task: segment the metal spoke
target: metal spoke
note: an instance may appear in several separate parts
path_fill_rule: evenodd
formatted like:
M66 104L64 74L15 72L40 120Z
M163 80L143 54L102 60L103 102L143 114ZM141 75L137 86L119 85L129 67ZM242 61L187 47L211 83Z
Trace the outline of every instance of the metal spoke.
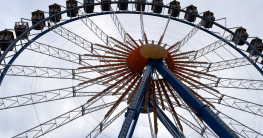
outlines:
M35 77L49 78L66 79L71 79L83 81L84 81L91 79L78 74L82 73L86 73L91 72L90 70L86 69L75 69L57 68L33 66L15 65L0 65L1 67L1 71L7 66L9 66L9 69L5 75L16 76Z
M116 115L111 119L110 120L106 122L105 118L104 120L105 120L103 124L99 126L102 126L100 127L102 128L98 129L95 130L94 128L93 132L96 131L97 130L97 131L93 138L95 138L105 129L113 122L121 116L119 115L122 115L126 110L127 112L128 107L127 107L124 109ZM86 138L88 138L89 135L91 138L91 132ZM108 120L109 115L107 118Z
M155 133L153 131L152 124L149 112L149 109L147 105L147 111L149 123L151 134L152 138L155 138Z
M242 79L225 78L215 78L207 76L202 75L204 76L200 77L202 78L215 82L211 84L207 84L207 86L215 87L228 88L242 89L257 90L263 90L263 80L258 80Z
M115 45L116 45L123 47L120 44L108 38L110 37L101 29L86 15L89 15L83 12L84 11L79 10L79 12L83 15L87 17L79 19L95 34L108 46L113 47Z
M101 105L95 107L89 108L88 107L94 103L87 103L76 108L70 111L59 116L41 124L40 125L30 129L15 136L12 138L19 138L24 137L28 138L28 135L35 137L39 137L44 135L66 124L82 116L108 107L114 104L115 102L116 101L112 102ZM46 127L48 127L48 129L43 129L44 125Z
M244 57L240 57L242 58L238 58L222 61L206 64L204 64L197 66L203 68L202 72L203 71L206 72L210 72L222 70L234 68L239 67L250 65L252 65L251 62ZM256 62L258 58L259 57L250 57L251 59L252 60ZM187 64L190 65L196 65L194 64Z
M143 44L145 40L144 34L145 34L144 28L143 15L142 7L144 6L140 5L141 9L140 7L140 22L141 30L142 40Z
M217 111L217 115L218 114L220 118L224 118L224 119L229 121L228 126L239 135L243 137L249 137L247 133L253 134L257 134L256 135L255 137L259 137L258 136L262 137L263 135L263 134L245 125L234 119L219 111L215 109L214 110L216 113Z
M224 41L220 40L217 41L209 45L198 50L194 53L192 53L186 56L189 56L189 60L195 60L199 58L204 56L209 53L216 50L217 49L226 45L227 45ZM232 35L230 35L224 38L224 39L228 41L230 41L232 37Z
M172 48L172 50L179 49L183 47L187 42L187 41L191 39L194 34L199 30L201 23L202 22L199 22L185 37L180 41L179 45L176 46Z
M256 103L241 99L231 96L223 94L215 93L205 88L201 88L205 91L209 93L214 96L216 97L212 98L204 98L208 100L209 102L221 105L235 109L245 112L262 117L263 117L263 105L261 104Z
M18 107L36 104L53 101L60 100L68 98L77 97L85 97L94 96L99 92L78 92L81 90L95 84L101 84L100 80L95 82L87 85L74 86L58 89L44 91L40 92L25 94L21 95L17 95L6 97L4 97L0 98L0 110L8 109ZM113 94L109 93L104 96L109 96ZM116 95L118 95L122 94L121 92Z
M121 23L118 18L116 13L115 12L111 6L111 14L110 15L112 19L120 34L123 39L123 40L125 44L127 40L128 41L132 43L134 42L130 41L129 37L126 37L126 33L127 34Z
M56 25L56 24L51 21L48 23L52 26L49 27L55 26L57 26L53 28L55 29L52 29L52 31L68 40L84 49L91 52L92 54L93 48L93 43L92 43L81 37L72 32L65 28L61 26Z
M240 58L237 58L229 60L219 62L211 63L205 68L207 68L206 71L209 72L221 70L233 68L240 67L248 65L251 65L251 62L244 57ZM257 61L258 58L256 57L250 57L253 61Z

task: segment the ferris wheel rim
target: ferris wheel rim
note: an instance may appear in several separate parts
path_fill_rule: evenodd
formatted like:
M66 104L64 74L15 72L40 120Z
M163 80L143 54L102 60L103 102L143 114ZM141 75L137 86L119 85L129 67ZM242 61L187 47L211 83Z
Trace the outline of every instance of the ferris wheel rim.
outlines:
M103 15L111 14L111 12L102 12L94 14L89 14L77 17L64 21L49 28L40 33L19 49L16 54L13 55L13 56L6 65L0 76L0 85L1 85L6 74L9 68L13 63L18 56L22 53L25 48L41 37L47 33L60 26L62 26L68 23L79 20L84 18L96 16ZM247 55L238 48L232 44L222 37L206 29L192 23L174 17L170 17L166 15L156 14L152 13L142 12L142 14L152 16L171 19L171 20L186 24L193 27L197 27L201 30L215 37L219 40L221 40L228 45L234 49L240 54L248 60L263 76L263 72L255 62ZM6 51L4 52L0 58L0 63L2 62L9 51L14 47L15 47L15 43L19 40L23 38L24 34L25 35L39 25L44 22L47 21L54 16L60 15L67 12L72 10L87 7L85 6L80 6L78 7L73 9L65 10L57 14L46 18L40 22L34 25L27 30L20 36L13 41L8 47ZM140 12L132 11L113 11L117 14L140 14ZM230 30L222 26L224 30ZM236 37L240 37L239 36L234 33L235 38ZM149 5L155 5L150 3L145 3ZM94 3L95 6L95 4L97 5L102 3ZM188 12L183 10L181 10L186 13ZM168 6L161 5L161 6L166 7ZM206 19L198 15L200 17L203 19ZM262 53L260 56L263 58ZM245 39L244 41L248 43ZM257 49L256 52L258 52Z
M67 9L58 13L43 19L39 22L32 26L23 33L10 44L5 52L1 55L0 59L0 63L1 63L3 59L10 50L14 47L18 40L20 40L25 35L38 26L44 22L54 17L65 13L71 11L76 10L90 6L97 6L107 4L115 4L122 3L135 4L139 3L140 4L142 2L137 2L133 1L123 2L116 1L112 2L94 3L92 3L88 5L77 6L76 8ZM234 32L218 23L215 22L205 18L197 14L194 14L190 12L186 11L182 9L174 8L166 5L162 5L158 4L145 2L144 4L149 6L149 5L162 7L165 8L175 10L186 13L210 22L214 24L219 27L228 32L232 35L236 37L240 40L246 44L256 52L259 57L263 58L263 54L259 53L251 44L238 35L237 36ZM110 14L112 12L100 12L102 13L106 13ZM159 15L161 14L157 14L155 15ZM113 10L115 9L112 10L115 12L117 12ZM88 15L83 15L86 16ZM139 11L138 13L140 13ZM144 13L143 11L142 13ZM190 23L189 21L188 23Z

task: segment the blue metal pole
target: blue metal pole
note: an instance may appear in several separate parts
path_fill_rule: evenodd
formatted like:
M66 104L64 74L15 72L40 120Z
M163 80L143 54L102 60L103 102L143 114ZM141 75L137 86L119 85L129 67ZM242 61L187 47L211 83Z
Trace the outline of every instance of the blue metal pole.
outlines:
M132 127L129 134L128 138L132 138L135 128L139 118L141 111L142 107L144 106L145 98L144 97L145 95L141 97L144 98L140 101L142 101L140 105L139 104L139 109L138 110L136 119L134 119L134 121L132 125ZM145 88L144 91L146 90Z
M156 105L157 109L157 116L158 118L166 128L171 134L174 138L184 138L184 136L177 128L172 122L165 114L162 110L163 109L160 109L158 105ZM153 106L152 99L151 99L148 104L149 108L153 108Z
M139 106L138 105L141 98L143 94L143 91L145 94L144 88L145 90L147 80L149 77L151 73L151 70L154 60L148 60L147 64L144 71L142 79L139 86L138 90L137 90L132 102L131 106L129 107L127 112L127 116L124 122L120 132L118 138L124 138L126 137L130 127L132 121L134 117L134 116L138 110Z
M186 102L197 112L197 116L203 119L206 123L219 137L226 138L239 138L239 136L226 124L219 118L217 114L214 113L211 109L195 96L189 88L185 85L162 63L162 59L158 60L155 60L154 66L157 70L163 77Z

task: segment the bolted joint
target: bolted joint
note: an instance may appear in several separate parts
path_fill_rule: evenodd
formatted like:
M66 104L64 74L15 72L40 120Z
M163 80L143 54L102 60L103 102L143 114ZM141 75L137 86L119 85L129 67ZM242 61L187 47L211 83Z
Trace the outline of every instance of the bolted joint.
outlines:
M202 105L204 106L201 106L198 112L196 113L197 117L200 117L201 116L203 111L205 107L210 107L206 105Z

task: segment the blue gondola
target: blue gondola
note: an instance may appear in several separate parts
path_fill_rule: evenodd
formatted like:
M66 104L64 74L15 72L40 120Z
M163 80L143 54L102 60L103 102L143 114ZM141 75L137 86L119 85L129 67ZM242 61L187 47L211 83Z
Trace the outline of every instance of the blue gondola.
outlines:
M145 11L145 6L146 0L135 0L135 2L139 2L135 4L136 11Z
M196 18L196 16L191 14L186 13L184 17L187 21L191 22L195 22ZM186 11L194 14L198 14L197 7L196 7L192 5L191 5L187 7Z
M250 41L252 42L250 44L254 46L258 52L262 53L263 47L262 39L256 38ZM256 52L249 47L248 46L247 53L248 51L250 55L253 56L258 55Z
M119 10L128 10L128 3L118 3L118 6ZM117 0L120 2L128 2L128 0Z
M89 5L85 7L84 8L85 13L93 13L94 11L94 5L90 5L88 4L93 4L94 2L94 0L83 0L84 5Z
M0 45L1 51L5 51L10 44L10 42L11 44L13 40L14 42L14 37L13 32L6 30L2 30L4 31L0 31Z
M38 10L36 11L31 13L32 15L32 19L31 17L32 21L33 26L34 25L41 21L45 18L44 13L44 12ZM42 30L44 28L45 24L45 23L46 22L42 23L35 28L33 29L38 30Z
M57 4L52 4L54 5L50 5L49 8L49 16L51 16L60 12L61 12L61 6ZM50 20L56 23L56 22L60 22L61 19L61 15L59 15L57 16L50 19Z
M155 13L161 13L162 12L162 8L164 7L160 6L157 6L159 5L163 5L163 1L161 0L153 0L152 3L157 4L159 4L157 5L152 5L151 10Z
M180 11L175 9L172 9L169 8L168 12L169 16L171 14L172 17L178 17L180 13ZM174 8L181 9L180 2L178 2L175 0L171 2L170 1L169 6L172 8Z
M70 9L75 8L79 5L78 4L76 0L68 0L67 2L66 0L66 6L67 10ZM76 17L78 13L78 12L77 8L76 10L68 11L67 14L68 17Z
M214 13L210 12L211 11L207 11L203 13L203 17L212 21L215 21ZM212 28L213 24L212 22L207 21L203 19L202 18L201 25L205 27L203 28Z
M111 3L110 5L111 0L101 0L102 3L106 3L101 5L101 10L104 11L111 11Z
M245 40L247 40L248 36L249 36L248 33L247 33L245 28L239 27L241 28L236 29L235 34L241 37ZM232 38L232 42L233 42L237 45L244 45L244 42L239 39L240 38L234 37Z
M18 37L25 31L29 28L28 22L16 22L14 28L16 36L17 37ZM27 34L26 35L21 38L23 39L28 39L28 37L29 33Z

